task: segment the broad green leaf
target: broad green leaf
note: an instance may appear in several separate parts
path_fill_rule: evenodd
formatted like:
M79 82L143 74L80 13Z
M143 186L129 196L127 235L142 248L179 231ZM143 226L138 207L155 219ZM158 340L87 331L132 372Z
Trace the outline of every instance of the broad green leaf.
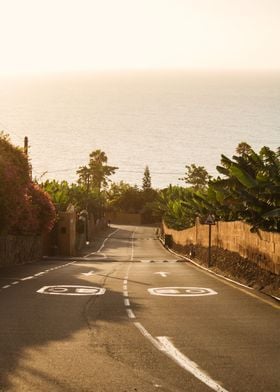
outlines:
M247 188L252 188L256 186L257 184L256 180L253 179L246 171L239 167L235 165L232 165L230 169L231 174L243 185Z
M280 218L280 208L277 208L264 214L262 216L266 218L266 217L269 218L269 217L274 218Z

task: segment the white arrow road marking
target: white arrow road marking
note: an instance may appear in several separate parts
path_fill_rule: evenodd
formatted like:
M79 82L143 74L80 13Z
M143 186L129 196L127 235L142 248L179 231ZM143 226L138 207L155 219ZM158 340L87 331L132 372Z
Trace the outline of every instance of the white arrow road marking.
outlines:
M163 277L168 277L166 276L170 273L166 272L156 272L153 274L158 274L162 276Z
M82 273L82 275L89 276L95 274L95 272L94 271L90 271L86 273Z

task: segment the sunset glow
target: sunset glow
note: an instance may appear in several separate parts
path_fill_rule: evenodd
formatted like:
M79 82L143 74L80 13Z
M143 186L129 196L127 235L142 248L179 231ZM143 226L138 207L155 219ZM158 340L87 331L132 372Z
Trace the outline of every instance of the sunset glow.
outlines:
M279 46L280 26L279 22L280 4L278 0L120 0L24 0L0 0L0 42L1 52L0 73L40 72L121 69L177 68L202 69L280 69L280 50Z

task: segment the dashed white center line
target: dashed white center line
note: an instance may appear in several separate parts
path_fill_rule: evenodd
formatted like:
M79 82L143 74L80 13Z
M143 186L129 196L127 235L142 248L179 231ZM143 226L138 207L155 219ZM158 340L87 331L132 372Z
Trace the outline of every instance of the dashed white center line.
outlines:
M30 280L28 279L33 279L33 276L27 276L29 277L22 278L21 281Z
M163 347L158 340L157 340L146 330L142 324L138 322L134 322L135 327L143 334L143 336L147 338L158 350L163 351Z
M11 287L11 285L6 285L1 287L3 288L4 289Z
M123 284L123 296L125 297L124 300L124 304L126 307L126 311L129 319L135 319L136 317L134 313L130 307L130 302L128 296L127 283L128 285L128 273L131 267L131 265L130 265L127 270L127 274L124 279ZM133 259L133 247L132 250L132 256L131 256Z
M161 343L162 349L165 353L168 356L183 368L193 375L198 379L215 391L218 392L229 392L225 389L214 380L205 372L199 368L199 367L196 363L192 361L179 351L171 342L167 337L158 337L159 342Z
M229 392L225 389L207 374L206 372L199 368L199 365L192 361L177 349L167 337L163 336L155 338L149 333L141 323L133 321L134 326L140 331L142 335L150 341L158 350L164 353L171 359L184 369L190 373L199 380L216 392ZM125 278L123 286L124 303L127 308L126 310L127 314L130 319L135 319L136 317L130 307L130 300L129 302L127 287L128 273L131 266L130 266L127 272L127 276ZM133 250L132 252L131 261L133 258Z
M130 306L130 302L128 298L125 298L124 301L125 306L129 307Z
M132 310L130 309L126 309L128 316L130 319L135 319L136 317Z
M134 255L134 240L135 232L133 232L131 239L131 259L129 260L133 261Z
M19 283L19 281L16 281L12 282L12 285L15 285Z

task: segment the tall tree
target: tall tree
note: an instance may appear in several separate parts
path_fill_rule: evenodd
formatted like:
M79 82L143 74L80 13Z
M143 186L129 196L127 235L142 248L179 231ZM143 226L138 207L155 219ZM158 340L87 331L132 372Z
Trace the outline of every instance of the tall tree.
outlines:
M107 200L109 209L116 211L122 211L132 213L139 213L143 208L144 202L143 192L135 185L133 186L122 181L119 183L112 183L109 190L107 192Z
M144 172L144 174L142 182L142 187L143 191L150 190L151 188L151 177L150 173L149 168L150 167L146 166Z
M190 184L193 189L196 190L201 190L206 188L211 178L204 166L198 166L194 164L190 164L192 165L187 165L185 166L186 170L185 177L179 179L185 181L185 183Z
M95 189L100 192L102 188L107 186L108 182L108 178L119 168L117 167L107 165L108 158L106 154L99 149L90 153L90 158L88 166L83 166L78 169L77 173L79 176L78 183L86 186L87 189Z

